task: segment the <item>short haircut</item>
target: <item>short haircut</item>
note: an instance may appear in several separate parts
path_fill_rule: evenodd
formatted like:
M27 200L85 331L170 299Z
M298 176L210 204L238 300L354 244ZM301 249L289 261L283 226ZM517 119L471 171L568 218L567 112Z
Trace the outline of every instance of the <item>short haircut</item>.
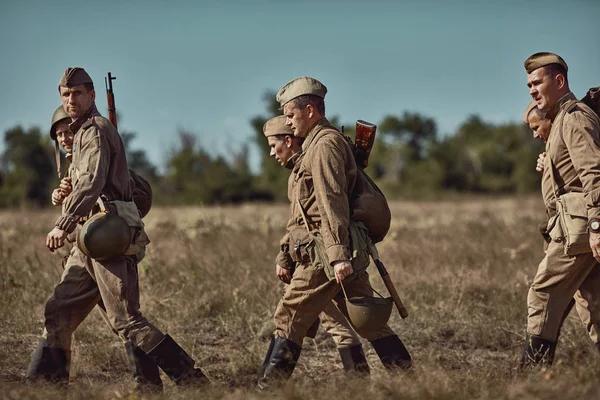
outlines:
M286 138L284 137L288 136L293 139L291 140L297 140L301 145L304 141L304 139L303 137L295 136L292 134L277 134L275 135L269 136L275 138L279 141L281 142Z
M554 63L552 64L548 64L546 67L547 71L554 77L560 74L564 76L566 82L568 82L567 70L564 66L559 64Z
M94 90L94 84L92 83L85 83L84 86L88 92Z
M325 104L323 98L315 95L311 95L307 94L308 95L302 95L295 98L291 100L297 108L303 109L307 107L310 103L321 115L325 115Z

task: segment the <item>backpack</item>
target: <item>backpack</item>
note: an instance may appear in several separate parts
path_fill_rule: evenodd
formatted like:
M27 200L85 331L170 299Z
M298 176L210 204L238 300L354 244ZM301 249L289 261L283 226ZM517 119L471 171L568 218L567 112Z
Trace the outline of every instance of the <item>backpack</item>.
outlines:
M369 237L373 243L377 243L383 240L390 228L391 222L391 212L387 200L382 192L364 170L357 165L358 170L354 190L349 199L352 220L362 222L368 231ZM337 130L331 129L331 133L341 134L351 147L356 159L356 147L350 138Z
M387 200L382 192L372 179L366 173L363 169L359 168L353 194L350 200L351 216L353 220L362 222L368 230L369 236L374 244L382 241L390 229L391 219L391 212Z
M130 179L133 188L133 192L132 199L136 205L139 211L142 218L146 216L150 210L152 205L152 189L148 181L142 177L133 170L129 169Z
M584 103L589 107L600 117L600 86L595 88L590 88L586 94L581 100Z

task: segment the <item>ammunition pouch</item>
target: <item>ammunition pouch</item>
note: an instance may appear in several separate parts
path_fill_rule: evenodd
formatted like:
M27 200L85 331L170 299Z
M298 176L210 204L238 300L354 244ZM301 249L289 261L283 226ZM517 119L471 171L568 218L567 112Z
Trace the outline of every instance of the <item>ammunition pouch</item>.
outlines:
M136 204L132 201L122 201L116 200L109 203L114 206L116 214L123 218L128 223L126 224L130 227L132 239L130 245L123 255L136 256L139 262L145 257L145 248L150 242L144 228L144 224L142 220Z
M571 256L591 252L589 245L589 235L587 229L587 211L584 193L574 192L570 192L559 196L557 200L557 214L549 219L547 231L551 239L556 242L563 242L565 255Z
M335 279L334 269L331 265L328 258L323 238L319 230L313 230L309 232L305 230L298 229L290 231L290 246L294 247L290 253L295 261L301 264L312 264L315 269L324 269L326 276L331 280ZM370 247L372 243L369 237L366 227L360 222L350 220L349 228L351 253L351 262L353 270L353 274L345 279L351 280L358 276L366 270L370 263Z

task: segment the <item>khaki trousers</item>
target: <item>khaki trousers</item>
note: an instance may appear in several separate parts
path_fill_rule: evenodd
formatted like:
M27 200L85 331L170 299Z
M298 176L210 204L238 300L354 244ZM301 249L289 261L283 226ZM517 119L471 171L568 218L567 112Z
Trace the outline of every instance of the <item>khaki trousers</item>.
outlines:
M348 321L340 311L336 307L333 302L329 302L319 317L323 327L328 334L330 334L337 348L341 348L350 347L361 344L359 336L353 329Z
M358 332L349 320L344 298L340 295L341 285L334 280L329 280L322 268L317 269L311 264L302 264L297 267L291 281L277 307L274 318L276 328L275 335L283 337L301 346L306 333L313 322L326 307L333 301L350 326L363 337L370 341L389 336L394 334L390 327L386 325L375 332ZM373 296L373 291L362 279L368 280L368 274L364 273L360 278L344 284L346 292L349 297L360 296Z
M576 309L587 330L589 335L593 342L598 343L598 334L600 326L600 268L591 252L574 256L568 256L564 254L564 248L562 243L551 241L546 250L546 254L539 266L533 282L529 290L527 301L528 305L528 314L527 333L553 342L557 340L563 315L573 297L576 302Z
M56 287L52 296L47 302L45 308L45 327L43 335L48 340L48 346L61 348L69 352L71 346L72 334L99 301L102 300L111 324L121 336L147 353L162 340L164 334L148 321L139 311L139 289L137 269L137 263L134 257L122 256L102 261L96 261L86 256L74 245L67 260L60 282Z

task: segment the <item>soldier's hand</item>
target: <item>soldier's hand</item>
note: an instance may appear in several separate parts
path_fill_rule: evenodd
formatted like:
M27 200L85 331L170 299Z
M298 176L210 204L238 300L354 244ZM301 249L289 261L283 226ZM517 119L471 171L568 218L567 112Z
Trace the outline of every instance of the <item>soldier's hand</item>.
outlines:
M58 188L53 190L51 198L52 204L52 205L56 206L61 205L63 201L63 197L60 189Z
M589 234L589 242L594 258L598 261L600 261L600 233L595 233L590 231Z
M541 172L539 173L543 172L544 168L544 163L546 155L546 152L542 152L538 157L536 167L536 171Z
M67 232L58 228L59 227L54 227L52 231L47 235L46 241L46 245L49 249L52 252L60 247L64 246L64 242L67 236Z
M353 272L352 266L350 261L338 261L333 263L334 271L337 283L338 282L339 283L348 276L352 274Z
M276 274L281 281L287 284L289 284L291 280L291 271L282 267L278 264L276 266Z
M63 198L66 198L72 191L71 177L66 177L61 180L59 187L61 191Z

